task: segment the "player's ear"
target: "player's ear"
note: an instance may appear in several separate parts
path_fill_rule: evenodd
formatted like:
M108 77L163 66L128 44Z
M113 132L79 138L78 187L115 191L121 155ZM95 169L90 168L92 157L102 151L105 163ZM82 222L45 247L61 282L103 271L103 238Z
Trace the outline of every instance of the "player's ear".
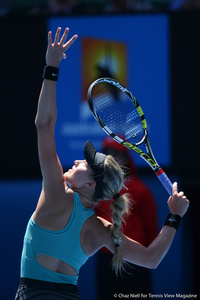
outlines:
M96 183L94 179L92 179L86 183L85 186L86 187L90 189L95 189L96 185Z

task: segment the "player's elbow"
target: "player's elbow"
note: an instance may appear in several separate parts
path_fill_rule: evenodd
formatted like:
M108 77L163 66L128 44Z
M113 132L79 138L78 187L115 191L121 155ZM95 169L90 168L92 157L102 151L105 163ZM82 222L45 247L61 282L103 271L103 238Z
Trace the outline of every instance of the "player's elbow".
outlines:
M147 268L152 269L156 269L159 265L161 261L158 257L152 256L150 255L148 259L147 266Z
M159 263L157 262L150 262L147 267L147 268L152 269L156 269L158 267Z
M44 118L40 116L36 116L35 121L35 123L37 130L47 128L53 126L51 125L56 123L55 122L53 119L54 118L47 117L49 118L45 117L47 118L44 117Z
M48 127L49 124L50 123L43 120L39 119L41 118L36 118L35 121L35 125L37 129L42 129L40 128Z

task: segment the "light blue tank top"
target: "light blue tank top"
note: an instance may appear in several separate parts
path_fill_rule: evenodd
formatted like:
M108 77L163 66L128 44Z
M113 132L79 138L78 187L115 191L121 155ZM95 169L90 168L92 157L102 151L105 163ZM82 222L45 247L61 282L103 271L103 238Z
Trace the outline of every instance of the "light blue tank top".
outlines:
M29 221L25 233L21 261L21 269L20 276L23 278L28 278L45 281L60 283L77 284L78 276L71 276L51 271L40 265L35 259L40 254L45 254L56 258L65 262L74 268L78 273L81 266L87 261L88 257L84 252L80 244L80 233L83 223L95 213L91 208L87 209L82 206L79 195L74 191L74 206L73 211L68 223L64 229L57 231L52 231L46 230L38 226L33 220L32 216Z

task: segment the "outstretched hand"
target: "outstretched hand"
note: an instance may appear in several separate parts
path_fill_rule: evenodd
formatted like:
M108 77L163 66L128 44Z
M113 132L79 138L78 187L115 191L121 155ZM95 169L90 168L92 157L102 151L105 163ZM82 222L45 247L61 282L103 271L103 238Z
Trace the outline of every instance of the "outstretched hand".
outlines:
M75 35L72 38L66 42L67 37L69 32L69 28L66 28L61 38L60 39L61 28L59 27L56 32L54 40L54 42L52 42L52 33L53 32L49 31L48 36L48 45L46 55L46 62L48 66L58 67L60 63L63 58L65 59L66 57L65 51L72 45L77 38L79 36Z
M182 217L186 212L189 206L189 201L184 194L184 192L178 192L178 187L177 182L175 182L173 183L172 192L172 198L171 196L168 200L168 205L171 213L177 214L178 215Z

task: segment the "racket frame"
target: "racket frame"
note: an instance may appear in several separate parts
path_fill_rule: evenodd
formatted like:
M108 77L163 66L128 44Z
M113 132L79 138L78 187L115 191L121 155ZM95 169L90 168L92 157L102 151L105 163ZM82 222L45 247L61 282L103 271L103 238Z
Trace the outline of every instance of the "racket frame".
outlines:
M150 166L158 178L164 186L169 194L172 195L172 183L162 169L158 164L154 156L150 145L148 136L147 123L142 109L136 99L128 89L121 84L115 80L110 78L104 77L106 78L100 78L94 81L90 86L88 90L88 100L89 106L92 112L94 117L99 124L106 133L117 142L136 153ZM137 143L133 144L124 140L120 137L114 134L104 123L101 118L98 114L93 104L92 95L92 91L94 86L102 82L106 82L114 85L127 94L130 99L135 107L141 119L142 125L144 132L143 138ZM144 143L147 153L141 150L138 146L142 145Z

